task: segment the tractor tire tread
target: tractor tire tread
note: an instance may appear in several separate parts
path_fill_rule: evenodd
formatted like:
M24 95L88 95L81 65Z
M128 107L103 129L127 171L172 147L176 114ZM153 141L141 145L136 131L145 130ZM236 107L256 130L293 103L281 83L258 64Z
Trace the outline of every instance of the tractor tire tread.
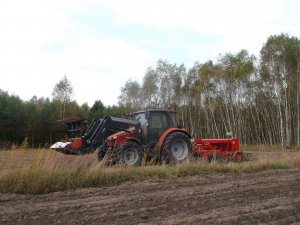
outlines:
M182 139L185 141L188 146L188 153L187 157L183 160L179 160L182 161L183 161L187 159L192 153L192 146L189 138L185 133L177 131L175 131L167 136L161 150L160 159L160 161L165 163L178 162L178 160L174 159L174 158L170 152L170 147L172 144L174 140Z
M120 146L120 152L118 153L119 157L118 158L121 165L130 166L137 166L135 167L141 166L142 160L142 147L139 143L132 141L128 141L126 142ZM127 148L133 147L133 146L137 148L138 152L138 154L139 158L138 158L137 162L132 165L126 165L126 163L124 161L124 153Z

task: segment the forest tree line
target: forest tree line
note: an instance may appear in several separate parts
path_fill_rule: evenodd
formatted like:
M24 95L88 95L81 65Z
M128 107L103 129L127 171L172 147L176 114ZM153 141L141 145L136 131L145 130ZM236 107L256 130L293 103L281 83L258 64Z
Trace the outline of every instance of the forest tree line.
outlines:
M156 66L148 68L141 84L136 81L128 80L122 88L119 105L130 111L145 108L165 107L170 104L177 112L177 117L194 136L204 138L218 138L225 137L226 131L230 131L245 144L264 144L279 145L283 147L300 146L300 42L298 38L284 34L269 36L261 50L259 58L253 55L249 54L247 50L242 50L235 54L229 53L220 56L216 62L209 60L203 63L196 62L192 68L188 69L183 65L173 64L163 60L159 60Z
M300 40L296 37L292 37L287 34L271 35L262 47L259 57L252 55L246 50L242 50L234 54L228 53L219 56L216 62L209 60L203 63L197 62L191 68L187 69L184 64L178 65L165 60L159 60L155 66L147 69L141 83L129 79L121 89L118 106L105 106L98 99L91 108L86 104L79 105L68 96L59 95L58 85L54 88L53 99L33 97L30 101L23 101L19 97L0 90L0 142L5 143L21 143L26 137L31 145L50 143L56 140L57 120L76 115L91 121L94 117L103 117L104 115L121 116L126 113L147 108L165 108L170 107L177 112L177 118L195 137L208 138L224 138L226 131L232 131L234 135L239 138L243 144L264 144L279 145L283 147L300 146Z
M63 109L63 103L56 99L51 100L48 98L38 98L35 96L28 101L23 101L17 96L8 94L7 92L0 90L0 147L5 148L10 148L12 144L19 145L26 139L28 143L29 147L47 147L52 143L60 140L64 134L66 134L67 128L61 121L62 119L77 116L85 119L89 122L93 120L93 118L100 117L104 117L105 115L120 116L121 114L118 106L104 106L101 100L96 100L91 108L87 103L80 105L75 101L73 100L68 101ZM62 111L64 111L64 115L62 117Z

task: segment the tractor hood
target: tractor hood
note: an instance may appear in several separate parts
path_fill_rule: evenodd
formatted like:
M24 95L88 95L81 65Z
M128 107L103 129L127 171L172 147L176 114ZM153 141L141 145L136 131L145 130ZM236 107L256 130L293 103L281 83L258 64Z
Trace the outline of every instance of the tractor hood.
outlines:
M126 131L121 131L111 135L107 138L106 143L107 147L112 147L117 145L117 146L122 144L127 140L131 138L136 138L137 135L136 134L134 131L135 129L133 128L131 128Z

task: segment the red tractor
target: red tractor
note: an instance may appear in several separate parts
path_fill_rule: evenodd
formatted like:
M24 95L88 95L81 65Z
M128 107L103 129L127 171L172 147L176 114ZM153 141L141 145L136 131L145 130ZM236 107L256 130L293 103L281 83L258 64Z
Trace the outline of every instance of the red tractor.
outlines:
M82 134L81 138L76 138L68 142L57 142L50 148L68 154L86 154L91 153L98 149L98 159L101 160L109 154L110 164L120 163L130 166L139 166L143 158L147 161L154 160L158 162L174 162L183 161L192 155L202 156L209 161L213 158L217 159L221 157L224 161L235 158L238 159L239 153L239 144L238 139L198 139L191 141L191 135L183 128L177 125L175 121L175 112L171 110L154 109L136 112L131 114L131 119L126 119L107 116L103 119L95 119L87 129Z

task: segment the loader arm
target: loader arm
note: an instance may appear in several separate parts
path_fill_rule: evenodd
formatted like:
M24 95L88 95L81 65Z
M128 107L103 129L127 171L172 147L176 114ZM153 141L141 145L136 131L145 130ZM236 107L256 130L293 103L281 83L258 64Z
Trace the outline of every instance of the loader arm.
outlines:
M88 128L82 137L73 140L69 142L58 142L51 146L51 149L67 154L72 154L79 155L88 154L93 152L105 142L106 138L110 135L118 132L121 130L125 130L131 127L135 127L137 131L138 125L140 124L136 121L120 118L107 116L103 119L95 119Z

